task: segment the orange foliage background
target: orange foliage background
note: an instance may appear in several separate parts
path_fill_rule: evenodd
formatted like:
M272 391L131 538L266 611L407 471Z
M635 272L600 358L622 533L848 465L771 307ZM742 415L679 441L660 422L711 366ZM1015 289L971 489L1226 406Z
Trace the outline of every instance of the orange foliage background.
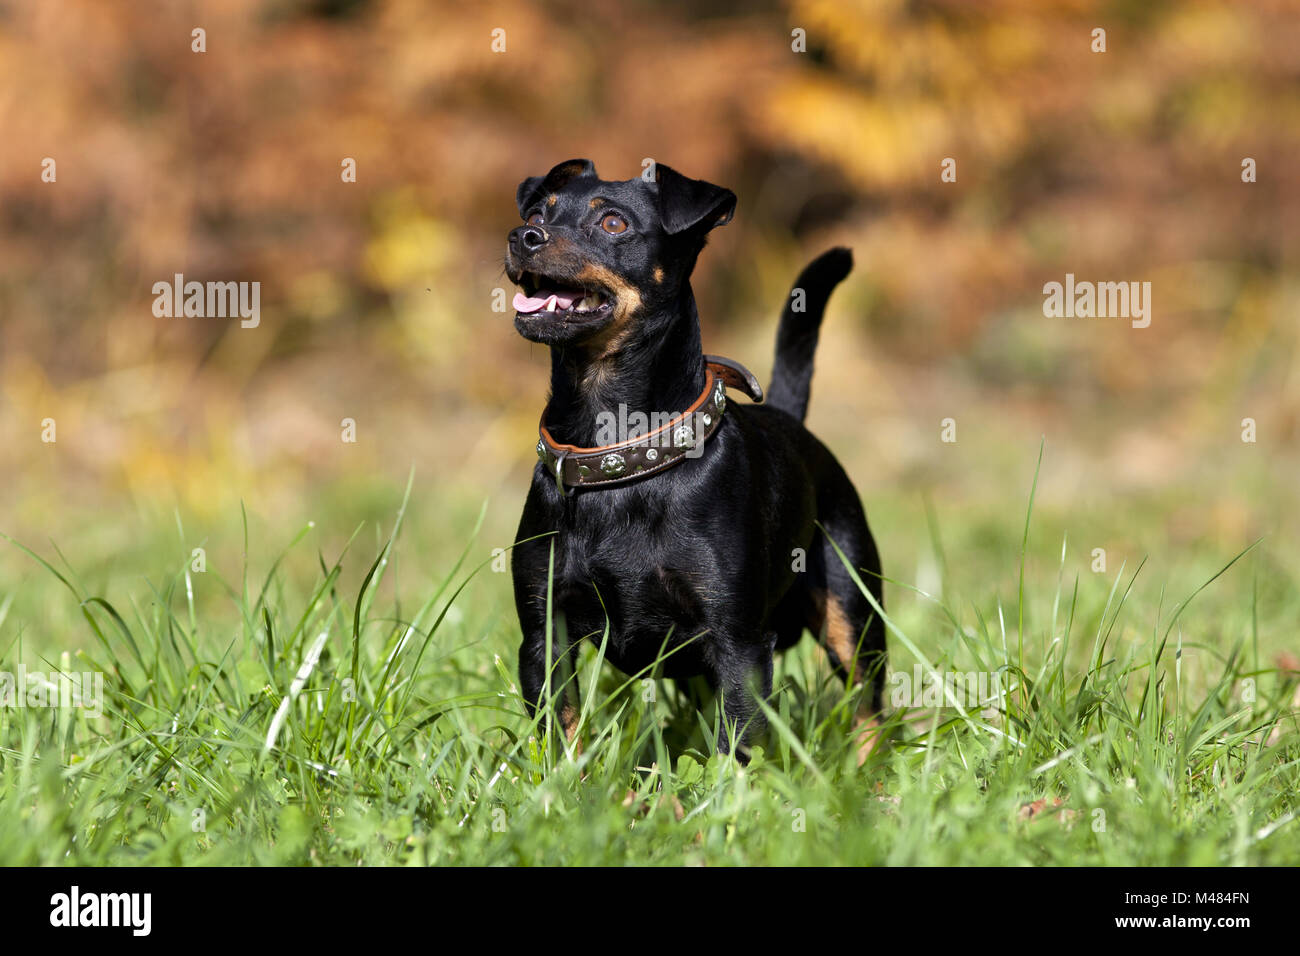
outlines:
M741 197L736 221L715 236L697 274L706 345L766 373L780 301L801 264L833 242L854 246L859 267L833 302L816 378L812 421L868 489L907 483L958 497L1022 494L1026 465L1046 434L1059 497L1193 487L1240 465L1247 475L1187 532L1248 533L1295 509L1252 510L1251 488L1294 497L1300 412L1298 239L1300 235L1300 13L1295 2L1084 3L1073 0L708 2L443 2L435 0L237 0L193 2L0 1L0 458L6 490L0 526L15 533L53 532L87 508L218 514L242 499L269 513L301 510L329 482L401 484L410 468L451 503L501 495L509 527L529 469L548 363L492 306L518 181L573 156L590 156L607 179L637 176L648 157L733 188ZM1119 319L1045 319L1042 286L1070 272L1081 279L1153 282L1153 325L1138 331ZM180 272L189 280L261 281L262 322L153 317L151 285ZM939 420L953 415L962 429L957 451L939 443ZM1258 420L1259 447L1241 445L1240 420ZM358 444L339 442L342 418L357 420ZM44 418L58 421L58 445L40 442ZM1257 160L1258 182L1241 182L1242 158ZM40 181L43 158L57 160L57 183ZM340 181L343 158L356 159L358 182ZM957 183L939 181L944 158L956 159ZM1107 52L1091 51L1093 28L1107 29ZM206 53L191 52L193 28L206 29ZM470 460L500 465L497 486ZM806 53L792 50L792 30L806 31ZM493 52L493 30L505 30L506 51Z

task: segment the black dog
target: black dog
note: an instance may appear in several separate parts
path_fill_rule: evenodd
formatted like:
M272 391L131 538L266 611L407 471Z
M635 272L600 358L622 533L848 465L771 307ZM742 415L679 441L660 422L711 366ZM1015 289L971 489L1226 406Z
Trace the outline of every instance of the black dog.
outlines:
M737 364L705 356L689 277L710 230L732 219L737 197L730 191L657 165L654 180L602 181L589 160L572 160L519 184L516 203L525 224L509 233L505 272L522 291L515 296L516 328L525 338L551 346L551 396L542 418L539 457L513 552L514 591L523 634L519 663L522 694L533 715L543 703L549 668L555 713L571 740L579 713L561 686L583 636L600 642L608 628L607 659L630 675L663 661L656 673L677 679L703 674L721 694L725 718L717 747L731 751L728 722L741 728L743 746L764 722L753 695L770 696L774 653L797 642L805 626L818 636L846 683L869 681L871 708L879 712L884 679L885 627L829 542L838 546L880 603L879 557L855 489L836 459L803 425L822 311L832 289L852 268L848 249L833 249L804 269L780 322L773 379L766 405L728 405L724 384L763 398L757 381ZM632 422L629 433L610 436L611 422ZM547 631L548 589L554 618L566 626Z

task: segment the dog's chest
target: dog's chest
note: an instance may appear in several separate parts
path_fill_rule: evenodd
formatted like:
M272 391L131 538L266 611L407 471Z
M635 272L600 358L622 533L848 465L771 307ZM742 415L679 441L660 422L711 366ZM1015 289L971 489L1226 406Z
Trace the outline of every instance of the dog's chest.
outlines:
M608 622L610 637L607 654L612 662L625 669L648 666L662 647L672 648L704 629L711 615L711 594L717 571L711 542L687 532L673 520L671 502L638 494L619 502L608 499L570 510L559 523L555 557L555 594L571 633L600 640Z

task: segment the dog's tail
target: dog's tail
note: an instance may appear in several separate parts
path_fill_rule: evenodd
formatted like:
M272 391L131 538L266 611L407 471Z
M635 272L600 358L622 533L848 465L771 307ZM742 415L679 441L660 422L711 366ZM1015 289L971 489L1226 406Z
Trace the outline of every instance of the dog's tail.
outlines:
M766 403L787 412L801 422L805 417L809 399L814 356L825 306L833 289L852 269L852 252L846 247L835 247L824 253L804 268L790 293L778 327L774 368Z

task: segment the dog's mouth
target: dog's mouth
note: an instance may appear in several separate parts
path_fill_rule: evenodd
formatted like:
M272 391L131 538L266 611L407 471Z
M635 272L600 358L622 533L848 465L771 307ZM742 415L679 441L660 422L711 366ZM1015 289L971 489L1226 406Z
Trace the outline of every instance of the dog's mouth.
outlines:
M563 319L593 319L607 315L613 311L613 298L606 290L596 287L577 286L534 273L523 272L517 282L522 291L516 293L512 304L520 318L529 319L541 317Z

